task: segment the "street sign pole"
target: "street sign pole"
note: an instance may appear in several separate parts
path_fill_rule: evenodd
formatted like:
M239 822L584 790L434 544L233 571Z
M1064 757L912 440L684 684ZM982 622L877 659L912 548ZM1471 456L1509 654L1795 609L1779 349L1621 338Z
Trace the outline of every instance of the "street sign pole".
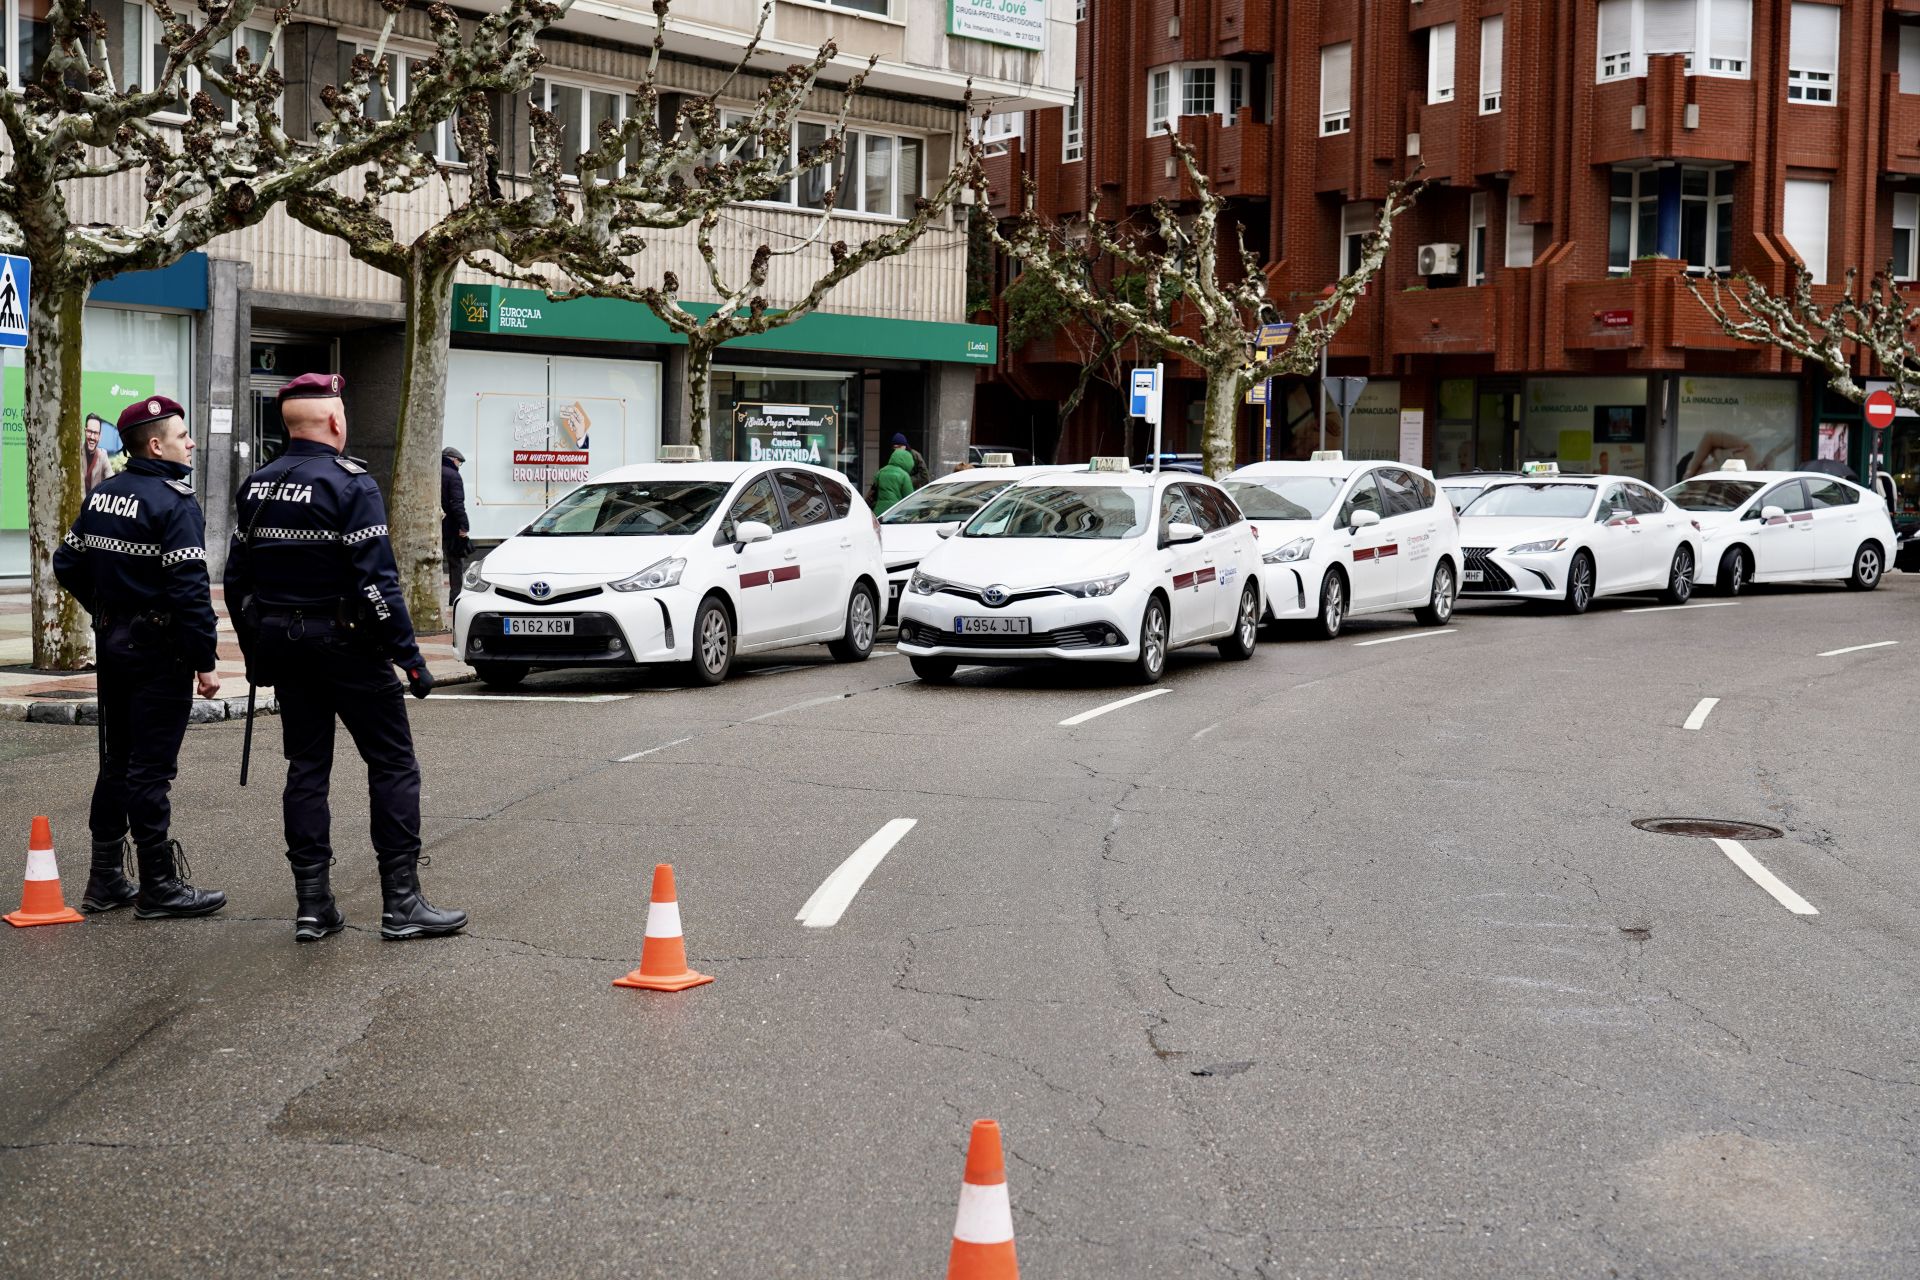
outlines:
M1164 392L1164 365L1157 362L1154 368L1154 388L1151 400L1153 431L1153 471L1156 475L1160 469L1160 458L1162 446L1162 431Z
M1324 451L1326 447L1328 365L1327 347L1323 344L1320 373L1319 436L1318 450Z

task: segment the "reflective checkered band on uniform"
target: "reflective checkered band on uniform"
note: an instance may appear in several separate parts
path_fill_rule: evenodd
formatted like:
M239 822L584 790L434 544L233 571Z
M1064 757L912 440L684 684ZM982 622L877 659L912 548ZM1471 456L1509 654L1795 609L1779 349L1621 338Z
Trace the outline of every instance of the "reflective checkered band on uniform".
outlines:
M71 531L65 534L63 541L66 545L77 550L84 550L85 546L78 535Z
M262 527L252 531L255 538L278 541L297 541L328 542L340 540L341 534L330 530L305 530L270 527Z
M182 563L194 561L204 561L206 557L205 547L184 547L163 553L161 557L161 567L169 567Z
M82 534L80 537L86 548L106 551L135 556L159 556L163 552L159 544L135 543L93 534Z
M345 534L342 539L343 543L347 545L354 545L375 538L388 536L389 527L383 524L368 527Z

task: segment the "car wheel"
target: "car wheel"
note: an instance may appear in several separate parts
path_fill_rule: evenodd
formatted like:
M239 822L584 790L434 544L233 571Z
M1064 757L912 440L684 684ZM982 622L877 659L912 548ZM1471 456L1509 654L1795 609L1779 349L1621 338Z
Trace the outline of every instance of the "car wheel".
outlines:
M1258 590L1250 582L1242 593L1232 633L1215 646L1222 657L1229 660L1243 661L1251 658L1257 645L1259 625L1259 611Z
M694 680L701 685L718 685L728 677L735 652L735 640L732 623L724 604L718 598L710 597L703 601L697 614L693 631L694 652L690 666Z
M917 679L930 684L947 684L953 680L958 664L954 658L931 656L910 656L910 665Z
M1442 561L1435 569L1429 605L1416 610L1416 619L1423 625L1433 627L1446 625L1452 618L1458 594L1454 571L1450 562Z
M1752 582L1752 567L1748 553L1743 547L1729 548L1721 559L1716 581L1716 589L1720 594L1730 597L1738 597Z
M871 654L877 630L878 607L872 590L863 583L854 588L847 607L843 638L829 643L830 653L837 662L852 663L865 661Z
M488 661L474 663L474 670L482 683L491 688L511 688L520 685L530 672L530 666L526 664Z
M1693 589L1694 557L1692 549L1683 544L1675 552L1667 585L1661 594L1662 601L1671 605L1683 605L1690 599Z
M1884 569L1882 552L1879 544L1870 541L1862 544L1854 556L1853 571L1847 582L1848 588L1860 591L1872 591L1879 585Z
M1308 624L1309 631L1316 639L1329 640L1337 638L1343 629L1348 607L1343 574L1330 569L1323 578L1318 611L1314 620Z
M1588 609L1594 597L1595 568L1593 558L1586 550L1577 551L1571 562L1564 603L1565 611L1576 615L1584 614Z
M1144 611L1140 633L1139 652L1132 665L1133 674L1138 683L1149 684L1157 682L1164 673L1167 654L1169 623L1166 603L1157 595L1149 599Z

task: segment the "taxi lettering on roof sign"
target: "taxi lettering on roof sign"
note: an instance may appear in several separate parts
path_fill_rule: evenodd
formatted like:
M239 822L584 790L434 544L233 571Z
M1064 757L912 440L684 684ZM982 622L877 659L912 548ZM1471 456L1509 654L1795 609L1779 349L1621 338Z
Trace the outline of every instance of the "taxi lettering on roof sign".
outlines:
M1127 472L1131 470L1131 463L1128 457L1111 457L1092 457L1089 462L1089 471L1096 472Z
M1531 461L1523 464L1522 474L1530 476L1556 476L1560 473L1557 461Z
M1015 465L1014 455L1007 452L990 452L982 454L980 465L984 467L1010 467Z

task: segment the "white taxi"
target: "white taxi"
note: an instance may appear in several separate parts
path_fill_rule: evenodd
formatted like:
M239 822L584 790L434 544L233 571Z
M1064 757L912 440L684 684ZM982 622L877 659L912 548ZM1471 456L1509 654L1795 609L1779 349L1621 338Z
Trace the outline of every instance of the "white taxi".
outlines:
M916 675L929 682L949 681L958 665L1006 664L1053 660L1125 663L1144 684L1159 680L1171 649L1211 641L1227 659L1248 659L1257 641L1260 600L1257 545L1249 523L1222 488L1206 478L1176 472L1137 473L1121 459L1095 459L1085 471L1025 477L1006 488L919 563L900 606L899 651L909 656Z
M899 501L880 516L882 552L888 575L889 594L885 621L890 624L897 620L898 604L914 569L928 552L940 545L942 528L948 532L972 517L988 499L1018 479L1032 475L1084 469L1084 464L1015 466L1009 453L988 453L986 464L933 480Z
M1750 583L1843 580L1855 590L1874 590L1896 553L1897 539L1885 501L1879 495L1849 481L1824 474L1744 470L1735 461L1714 472L1693 477L1667 490L1667 497L1690 515L1703 531L1702 548L1695 579L1714 583L1722 594L1737 595Z
M1436 627L1450 621L1459 591L1462 561L1455 510L1429 472L1403 464L1345 460L1338 451L1325 451L1306 462L1262 462L1241 468L1223 479L1224 488L1253 522L1259 541L1265 618L1276 621L1308 620L1314 635L1328 639L1339 635L1349 616L1412 609L1421 623Z
M826 641L839 662L865 661L875 641L884 579L877 520L841 473L805 464L687 461L630 466L599 475L573 490L468 570L455 611L455 649L489 685L512 686L535 668L623 667L683 662L700 684L724 681L736 655Z
M1597 596L1658 591L1669 604L1683 604L1690 598L1702 535L1698 524L1648 483L1636 479L1602 475L1560 475L1553 464L1530 464L1526 477L1489 487L1460 513L1460 538L1465 559L1463 595L1559 601L1573 614L1584 613Z

